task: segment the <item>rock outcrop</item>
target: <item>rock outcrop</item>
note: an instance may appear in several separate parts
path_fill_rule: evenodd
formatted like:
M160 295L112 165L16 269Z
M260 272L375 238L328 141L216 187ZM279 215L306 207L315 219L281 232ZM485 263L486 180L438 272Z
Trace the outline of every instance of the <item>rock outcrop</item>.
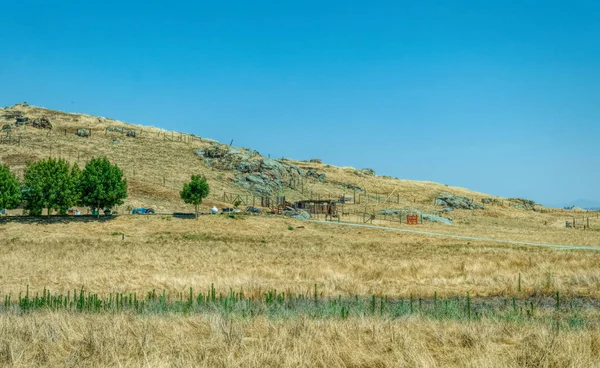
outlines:
M457 209L465 209L469 210L484 209L483 205L477 204L470 199L466 197L459 196L449 193L441 193L435 200L434 205L440 205L446 208Z
M531 211L535 211L535 201L521 198L509 198L508 200L513 208L526 210Z
M306 176L306 172L295 165L285 161L262 157L256 151L219 144L215 144L203 149L196 149L195 152L207 165L223 170L227 170L235 172L233 182L245 189L260 195L270 196L286 187L290 187L292 182Z

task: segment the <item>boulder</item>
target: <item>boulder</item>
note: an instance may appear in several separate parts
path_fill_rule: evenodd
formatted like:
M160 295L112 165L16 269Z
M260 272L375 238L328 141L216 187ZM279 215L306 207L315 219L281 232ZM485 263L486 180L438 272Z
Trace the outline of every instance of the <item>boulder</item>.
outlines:
M50 130L52 129L52 125L49 120L49 119L45 117L43 117L33 120L32 125L33 127L41 129L46 129Z
M362 173L368 176L375 176L376 174L376 173L373 169L369 168L365 168L361 170Z
M531 211L535 211L535 201L521 198L509 198L508 201L511 202L513 208L526 210Z
M307 170L306 175L308 177L313 177L322 182L326 180L326 174L324 173L318 173L315 169L311 168Z
M441 193L435 200L434 204L444 206L445 208L474 210L477 209L484 209L483 205L477 204L470 199L466 197L459 196L449 193Z
M441 217L436 215L430 214L423 214L421 215L423 219L424 220L436 223L440 223L448 225L452 225L453 223L450 219Z
M229 154L229 150L228 146L222 145L214 145L207 148L202 151L202 155L208 158L221 158Z
M86 129L79 129L76 131L76 135L80 137L86 137L86 138L90 136L90 130Z
M311 218L310 214L306 211L298 209L285 209L287 210L283 211L283 215L301 220L307 220Z

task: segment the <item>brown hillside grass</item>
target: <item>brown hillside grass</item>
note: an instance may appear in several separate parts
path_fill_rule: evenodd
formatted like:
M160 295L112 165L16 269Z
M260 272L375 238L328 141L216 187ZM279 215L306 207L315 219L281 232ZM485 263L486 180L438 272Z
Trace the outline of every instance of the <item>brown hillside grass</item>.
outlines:
M133 125L116 120L81 114L73 114L36 107L17 105L13 108L22 112L31 119L47 115L54 127L51 133L28 126L16 128L12 135L21 137L21 145L0 145L0 163L8 164L17 174L21 175L28 162L48 157L60 157L83 166L89 158L105 155L122 168L130 184L129 196L123 208L143 206L152 207L162 212L191 211L190 207L183 204L179 197L179 191L192 174L200 173L206 176L211 187L211 194L204 205L221 207L232 204L223 202L223 192L245 193L239 188L232 184L233 172L219 170L209 167L194 154L194 149L211 145L214 141L197 137L193 139L187 134L175 133L156 128ZM351 167L340 168L325 164L287 160L305 169L310 168L326 174L327 180L323 182L306 179L303 186L304 194L297 190L287 189L282 192L290 200L306 199L310 196L325 198L354 194L346 185L356 185L366 190L370 194L380 194L382 198L393 198L401 203L388 204L366 203L356 207L354 211L370 211L388 208L415 208L427 213L435 213L441 209L433 204L434 199L440 192L450 192L480 201L490 195L435 183L404 180L381 176L369 176ZM572 216L585 216L585 214L566 211L545 214L512 208L508 201L504 201L502 206L490 206L484 211L460 211L450 214L458 224L487 227L506 224L512 228L526 228L543 224L562 224ZM138 136L134 139L118 133L105 131L108 126L137 130ZM80 138L74 134L78 128L92 128L92 137ZM114 139L120 139L118 144L113 143ZM0 117L5 113L0 108Z

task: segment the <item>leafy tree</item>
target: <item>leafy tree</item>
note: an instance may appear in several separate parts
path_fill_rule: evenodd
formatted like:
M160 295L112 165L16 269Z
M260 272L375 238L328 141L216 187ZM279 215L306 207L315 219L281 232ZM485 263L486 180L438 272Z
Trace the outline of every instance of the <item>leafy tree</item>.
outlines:
M105 157L95 158L86 163L85 168L79 173L78 185L81 196L81 204L98 209L98 217L102 208L110 208L114 206L123 204L123 200L127 197L127 182L123 175L122 170L115 164L111 164L109 160Z
M20 184L18 179L15 175L11 173L9 167L4 165L0 165L0 209L13 209L19 206L21 199L21 189Z
M180 193L181 197L185 203L192 204L195 206L195 212L196 218L198 217L199 207L202 202L203 198L207 197L209 193L209 186L204 176L196 175L192 175L190 182L184 185L183 189Z
M31 215L41 215L44 208L47 208L48 217L52 210L57 210L62 214L66 214L68 208L76 204L79 197L76 180L71 170L67 161L62 159L47 159L30 164L27 168L24 175L23 192L23 197L26 202L26 209L29 210Z

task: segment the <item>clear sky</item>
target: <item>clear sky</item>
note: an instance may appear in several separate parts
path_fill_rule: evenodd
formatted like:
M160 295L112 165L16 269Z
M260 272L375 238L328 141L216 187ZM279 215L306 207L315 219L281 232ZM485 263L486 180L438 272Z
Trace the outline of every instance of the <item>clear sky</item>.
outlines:
M110 117L128 122L182 131L257 150L265 155L298 159L320 158L334 165L374 168L379 174L460 186L496 195L525 197L547 204L563 204L579 198L600 201L600 1L508 1L197 1L57 1L3 0L0 34L0 106L24 101L38 106Z

